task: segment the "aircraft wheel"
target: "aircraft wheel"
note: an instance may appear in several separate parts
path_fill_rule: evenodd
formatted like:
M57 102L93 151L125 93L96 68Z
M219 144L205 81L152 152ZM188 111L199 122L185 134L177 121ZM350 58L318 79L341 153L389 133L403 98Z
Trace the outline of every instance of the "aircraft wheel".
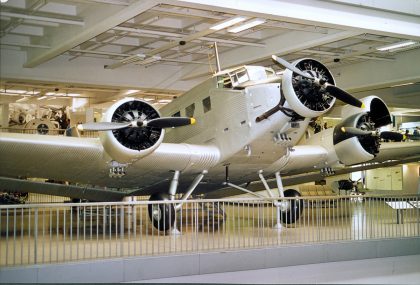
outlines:
M303 211L304 205L303 200L299 200L298 199L294 200L287 200L285 209L281 211L281 214L282 222L288 224L292 224L296 222L299 218ZM300 197L301 195L299 192L293 189L288 189L284 191L284 196L287 197Z
M154 227L160 231L165 231L170 229L174 225L175 217L175 210L173 204L149 204L148 207L149 216L152 222ZM165 201L169 200L169 196L165 194L161 193L155 193L150 196L149 201Z

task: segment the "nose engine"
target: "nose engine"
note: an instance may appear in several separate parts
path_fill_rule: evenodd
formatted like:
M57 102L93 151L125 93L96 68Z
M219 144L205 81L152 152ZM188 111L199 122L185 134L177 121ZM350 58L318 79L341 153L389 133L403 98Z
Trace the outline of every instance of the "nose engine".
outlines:
M316 117L321 115L328 111L333 105L335 101L335 97L331 96L324 86L318 83L311 78L305 77L286 68L282 78L282 90L289 105L295 112L304 117ZM311 77L324 80L327 84L336 85L333 77L329 70L321 63L313 59L299 59L291 64Z

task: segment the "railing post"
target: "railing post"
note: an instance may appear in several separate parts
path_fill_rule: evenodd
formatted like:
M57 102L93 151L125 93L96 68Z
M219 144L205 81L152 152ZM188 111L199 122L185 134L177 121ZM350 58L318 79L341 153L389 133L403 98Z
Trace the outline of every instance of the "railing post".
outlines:
M38 234L38 208L35 208L34 223L34 264L37 264L37 252Z
M120 212L120 256L121 258L124 254L124 241L123 243L124 235L124 205L121 205ZM117 212L118 214L118 211Z

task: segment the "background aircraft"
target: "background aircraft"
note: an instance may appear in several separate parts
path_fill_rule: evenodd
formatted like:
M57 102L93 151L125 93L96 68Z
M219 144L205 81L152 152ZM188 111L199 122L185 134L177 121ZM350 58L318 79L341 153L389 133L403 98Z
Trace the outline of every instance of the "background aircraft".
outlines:
M310 181L335 172L343 173L355 171L350 166L365 164L359 168L383 167L385 161L389 164L418 160L420 153L420 143L380 143L379 128L392 122L386 104L377 96L370 96L359 100L337 87L331 73L322 63L308 58L297 60L291 64L273 55L274 60L287 68L278 75L272 69L258 66L242 66L218 72L212 77L175 100L158 111L147 102L128 98L116 102L106 113L102 122L81 124L78 129L100 131L100 138L88 138L0 133L0 183L3 191L16 191L33 192L82 198L98 201L121 200L124 196L141 195L151 195L150 200L174 199L176 193L183 193L181 200L185 200L193 193L218 193L233 194L225 188L246 192L253 187L252 181L260 180L270 194L273 183L279 190L279 196L292 197L301 195L294 189L283 190L283 186ZM341 124L313 135L307 130L312 119L328 112L333 106L337 98L350 105L343 107ZM157 205L149 207L150 217L161 231L168 229L173 222L175 207L169 204ZM303 206L293 200L280 206L283 215L289 217L286 222L293 223L299 216ZM68 181L70 185L54 183L37 183L26 179L35 177L59 181Z

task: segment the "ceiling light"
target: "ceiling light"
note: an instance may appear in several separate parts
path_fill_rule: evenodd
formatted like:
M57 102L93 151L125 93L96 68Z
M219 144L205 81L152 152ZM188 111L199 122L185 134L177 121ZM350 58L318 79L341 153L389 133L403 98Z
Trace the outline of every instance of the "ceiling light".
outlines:
M121 63L126 64L132 63L143 59L146 57L144 54L136 54L131 56L130 56L120 61Z
M257 19L252 20L244 23L238 26L233 27L229 29L228 28L228 32L235 33L237 33L248 29L264 23L266 22L266 20L257 18Z
M47 96L44 96L37 98L37 100L41 100L47 98Z
M157 102L159 103L168 103L172 101L173 100L167 99L162 99Z
M405 41L392 44L376 48L377 50L382 51L387 51L404 47L416 44L418 43L414 41L409 40L411 41Z
M13 90L9 89L4 91L7 93L22 94L24 94L28 92L25 90Z
M246 20L246 18L242 16L238 16L238 17L233 18L219 23L209 28L216 31L221 30L225 28L236 24L245 20Z
M7 0L0 0L0 3L7 3L9 1Z
M77 97L81 96L81 94L75 93L69 93L65 95L72 97Z
M26 97L22 97L24 98L21 98L15 101L18 102L23 102L28 100L30 98Z
M410 83L406 83L398 84L390 86L392 88L397 87L411 85L415 83L411 82L408 82Z
M139 92L141 90L127 90L125 93L125 95L128 95Z
M160 56L152 56L150 57L149 57L143 60L138 61L136 64L140 65L144 65L158 61L162 60Z

